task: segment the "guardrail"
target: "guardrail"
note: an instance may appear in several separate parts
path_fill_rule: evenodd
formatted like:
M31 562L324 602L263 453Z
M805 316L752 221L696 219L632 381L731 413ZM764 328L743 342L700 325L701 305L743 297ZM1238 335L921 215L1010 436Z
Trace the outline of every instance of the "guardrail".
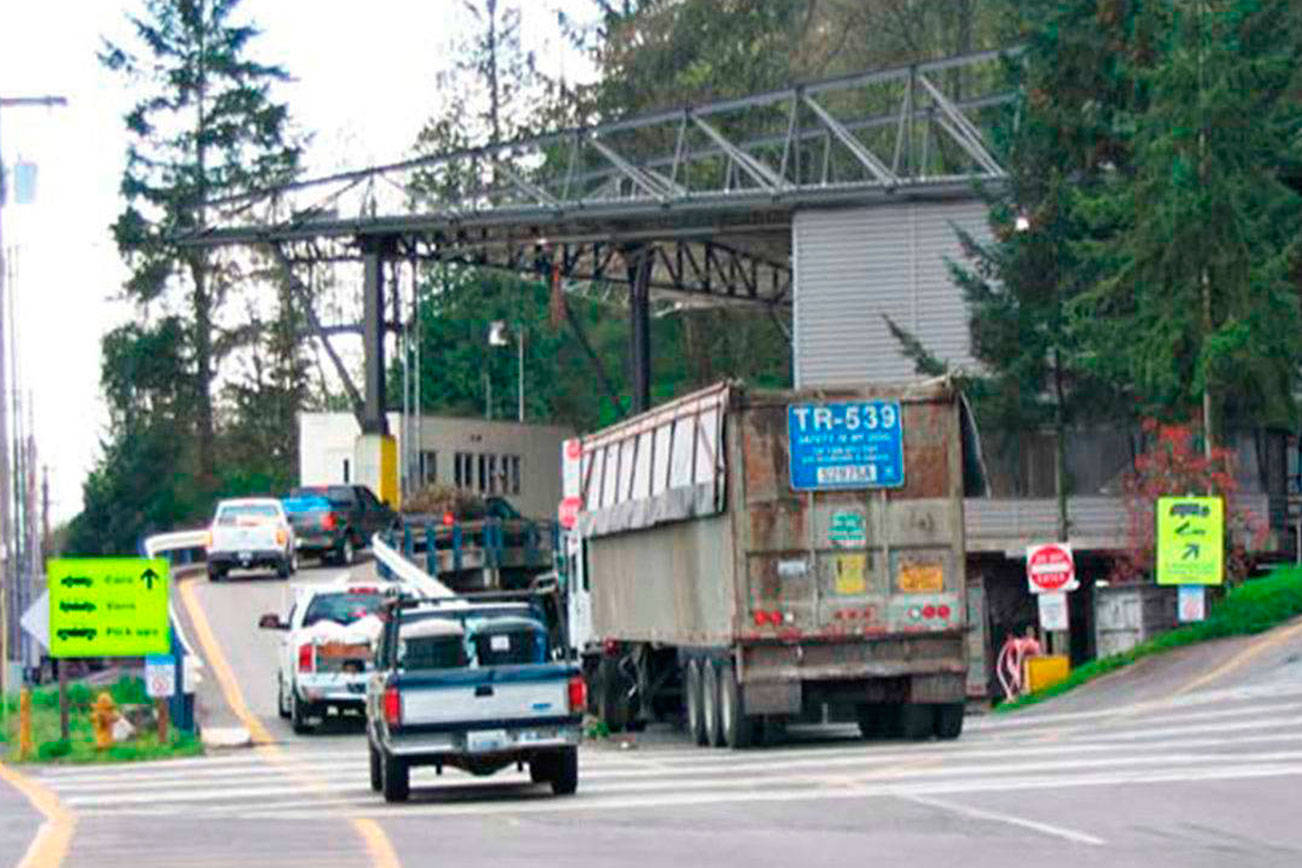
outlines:
M175 661L177 689L169 704L169 713L179 729L197 732L198 728L194 713L194 691L203 678L199 672L204 664L185 632L174 606L170 600L168 605L172 636L172 655ZM194 560L195 551L202 551L207 540L207 529L166 532L149 536L140 542L141 553L148 558L165 557L171 566L170 572L174 575L207 567L205 560ZM177 556L183 553L185 560L179 560Z
M372 538L372 551L376 561L378 571L383 578L407 584L419 590L426 596L432 598L448 598L457 596L451 589L423 570L395 548L389 545L380 534L376 533Z

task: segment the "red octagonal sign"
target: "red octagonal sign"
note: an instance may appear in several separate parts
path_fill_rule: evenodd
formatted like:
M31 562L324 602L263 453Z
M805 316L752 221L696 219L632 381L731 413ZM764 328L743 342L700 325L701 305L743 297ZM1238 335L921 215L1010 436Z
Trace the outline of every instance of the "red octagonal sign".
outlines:
M1070 545L1065 543L1052 543L1027 547L1027 572L1029 588L1032 593L1048 593L1074 590L1078 585L1075 574L1074 562Z

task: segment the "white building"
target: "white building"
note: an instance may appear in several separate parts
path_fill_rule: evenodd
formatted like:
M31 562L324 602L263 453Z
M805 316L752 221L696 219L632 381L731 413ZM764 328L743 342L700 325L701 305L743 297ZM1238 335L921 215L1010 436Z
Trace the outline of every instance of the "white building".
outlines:
M389 431L396 437L399 469L406 468L404 488L410 491L426 483L440 482L486 494L502 495L523 514L532 518L553 518L561 496L560 453L562 440L576 435L572 428L470 418L426 416L408 421L411 444L405 444L401 415L392 412L388 416ZM359 481L354 448L361 431L356 418L349 412L308 412L299 414L299 474L301 485L339 484Z

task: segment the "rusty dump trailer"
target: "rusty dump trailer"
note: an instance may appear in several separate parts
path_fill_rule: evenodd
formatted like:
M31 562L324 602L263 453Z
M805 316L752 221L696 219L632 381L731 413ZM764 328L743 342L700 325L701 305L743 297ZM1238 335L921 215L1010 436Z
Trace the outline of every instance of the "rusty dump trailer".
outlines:
M955 738L961 732L965 694L965 609L961 434L956 391L942 379L910 386L806 391L753 391L728 382L691 394L582 439L579 530L583 552L574 568L576 593L588 588L592 635L585 667L594 708L615 731L682 710L697 743L744 748L794 721L857 722L865 735Z

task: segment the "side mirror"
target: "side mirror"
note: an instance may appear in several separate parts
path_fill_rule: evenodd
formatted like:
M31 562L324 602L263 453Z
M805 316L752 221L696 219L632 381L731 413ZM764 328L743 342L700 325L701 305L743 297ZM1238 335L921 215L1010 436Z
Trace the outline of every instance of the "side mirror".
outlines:
M281 621L278 615L271 613L261 615L257 625L262 629L287 630L289 625Z

